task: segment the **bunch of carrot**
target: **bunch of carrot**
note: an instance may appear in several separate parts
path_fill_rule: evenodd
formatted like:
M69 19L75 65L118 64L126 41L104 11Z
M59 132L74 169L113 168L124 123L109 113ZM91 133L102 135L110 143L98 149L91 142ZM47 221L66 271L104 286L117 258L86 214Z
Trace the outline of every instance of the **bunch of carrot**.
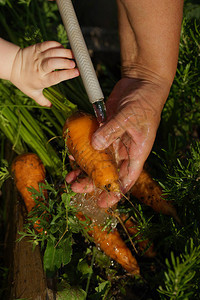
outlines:
M19 191L24 201L27 211L30 212L34 208L36 204L34 199L29 189L29 188L33 188L39 192L39 185L44 182L45 178L45 169L43 164L37 155L33 153L25 153L27 154L20 155L13 161L12 166L12 172L17 190ZM117 230L115 228L113 231L103 230L103 226L94 223L91 227L88 223L87 228L88 234L93 237L96 244L109 256L113 259L120 263L128 272L134 275L139 274L139 267L136 260L129 249L121 238ZM34 227L36 231L41 232L42 230L38 221L35 222ZM82 221L86 219L83 213L79 212L77 215L78 219ZM44 194L47 199L47 194L46 190L43 190L43 194ZM41 201L44 201L44 199L37 199Z
M81 169L86 172L89 177L93 180L96 189L105 190L109 192L120 192L119 180L117 167L113 158L112 154L109 149L100 151L94 150L91 144L92 136L98 127L98 123L94 117L84 113L76 113L66 121L63 131L63 135L66 141L67 148ZM88 229L89 234L93 236L95 242L100 246L102 250L117 261L129 272L133 274L139 274L139 268L135 260L132 256L129 260L130 267L127 267L127 262L121 257L129 257L129 251L127 247L123 242L119 234L116 229L108 232L102 230L102 228L95 224L92 229ZM174 217L179 223L179 219L175 209L172 204L162 197L162 190L158 184L153 180L148 172L144 170L141 174L135 185L131 191L132 195L136 197L144 203L152 207L157 212L170 215ZM145 251L146 256L152 257L156 255L152 244L148 247L149 241L142 239L138 232L138 225L126 216L122 215L121 217L128 232L133 235L138 239L138 245L141 251ZM78 215L80 219L84 218L81 211ZM117 243L121 243L120 252ZM115 255L117 251L119 255Z
M93 149L91 142L92 136L98 127L98 123L94 117L90 115L82 113L77 113L66 120L63 130L63 135L69 152L74 158L76 162L79 166L93 181L97 191L105 190L108 192L120 192L119 180L117 167L113 158L111 151L107 150L98 151ZM77 217L83 224L89 235L93 237L95 243L110 257L120 263L125 270L133 275L140 275L140 269L135 258L121 237L116 228L107 230L103 230L103 225L92 221L91 224L85 222L87 219L83 211L78 211ZM12 170L17 188L22 195L28 211L31 211L35 204L30 192L26 188L31 187L39 191L39 183L45 181L45 169L40 159L34 154L25 154L17 157L12 165ZM146 171L143 171L138 180L131 190L132 195L151 207L157 212L172 215L178 222L179 220L176 211L172 204L162 197L162 190ZM126 215L120 215L121 220L124 222L124 226L129 234L134 236L138 241L138 246L140 250L145 252L146 256L153 257L156 255L153 246L147 239L143 239L138 232L138 224ZM92 195L87 194L87 199L93 199L97 196L93 193ZM36 224L36 231L38 225Z
M111 151L108 149L100 151L93 149L91 142L93 133L95 132L98 127L97 119L92 116L84 113L77 113L66 120L63 130L63 135L66 141L67 148L81 169L86 172L88 176L92 179L96 187L109 192L120 192L119 180L117 167L113 158ZM152 207L156 212L166 214L172 216L180 223L176 210L172 204L163 197L161 187L155 182L147 171L143 170L137 181L131 190L132 195L139 199L142 202L147 205Z

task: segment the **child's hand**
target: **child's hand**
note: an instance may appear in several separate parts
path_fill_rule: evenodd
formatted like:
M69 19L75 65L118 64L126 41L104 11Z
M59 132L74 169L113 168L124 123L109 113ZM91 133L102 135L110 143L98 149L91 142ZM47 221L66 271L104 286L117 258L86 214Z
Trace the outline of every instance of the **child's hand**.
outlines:
M50 101L45 98L43 94L43 89L61 82L75 77L79 75L79 72L77 68L73 59L73 55L71 50L63 48L61 44L55 41L47 41L42 43L36 44L23 49L19 49L14 60L10 76L10 81L23 92L27 95L33 99L39 104L43 106L49 106L51 105Z

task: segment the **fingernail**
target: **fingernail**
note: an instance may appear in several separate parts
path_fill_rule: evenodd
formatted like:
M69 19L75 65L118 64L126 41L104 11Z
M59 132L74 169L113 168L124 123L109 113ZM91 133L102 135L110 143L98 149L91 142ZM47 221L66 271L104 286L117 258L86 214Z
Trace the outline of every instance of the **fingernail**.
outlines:
M70 68L74 68L75 66L75 62L71 60L70 63Z
M43 105L43 106L51 108L52 107L52 103L50 102L47 103Z
M105 148L106 148L106 142L105 138L101 135L96 135L98 136L94 136L92 143L92 146L95 147L93 148L97 150L101 150Z
M76 76L80 75L80 73L78 69L74 69L75 74Z

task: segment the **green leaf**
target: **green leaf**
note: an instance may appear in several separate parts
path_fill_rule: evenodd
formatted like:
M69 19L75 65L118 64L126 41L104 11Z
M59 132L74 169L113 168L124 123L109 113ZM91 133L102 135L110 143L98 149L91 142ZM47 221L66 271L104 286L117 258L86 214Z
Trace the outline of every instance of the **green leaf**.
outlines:
M7 1L5 0L0 0L0 5L5 5Z
M70 203L71 198L71 194L63 193L61 197L63 202L65 205L65 207L68 207Z
M69 236L69 237L65 239L62 243L62 264L64 265L68 264L71 260L72 250L72 245L71 236Z
M106 281L99 283L99 285L94 289L99 293L103 291L105 291L105 289L109 286L110 288L111 284L109 281Z
M78 266L78 270L84 275L88 275L93 273L92 267L88 265L88 264L85 259L80 259L79 262Z
M43 260L44 262L44 267L45 271L55 271L56 268L55 267L56 254L57 250L54 245L52 241L50 239L47 244L46 250L45 251Z
M0 174L0 188L1 188L3 184L10 176L10 174L8 168L8 162L6 160L2 159L1 161Z
M58 41L63 45L67 46L68 42L67 34L65 29L63 25L61 24L60 23L57 27L57 29Z
M67 284L66 284L64 288L60 291L58 291L56 298L56 299L61 300L82 300L86 299L86 292L84 290L77 286L71 286Z
M60 265L65 265L69 263L71 259L72 251L71 236L67 238L66 238L56 245L54 244L52 240L50 240L47 242L47 246L44 255L44 260L43 258L44 264L44 268L46 272L51 271L49 272L54 272L62 266Z

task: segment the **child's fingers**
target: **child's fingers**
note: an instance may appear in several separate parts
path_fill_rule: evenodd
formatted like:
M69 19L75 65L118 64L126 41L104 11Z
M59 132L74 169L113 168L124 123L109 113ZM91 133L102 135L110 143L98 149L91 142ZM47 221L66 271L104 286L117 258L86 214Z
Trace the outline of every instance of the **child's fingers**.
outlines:
M66 49L63 47L58 47L56 48L50 48L40 54L40 56L41 54L43 59L44 59L52 57L56 58L57 57L67 58L72 59L74 58L72 51L70 49Z
M73 69L76 66L74 61L72 60L61 58L48 58L50 59L45 59L41 64L41 69L42 69L44 73L49 73L55 70L69 69Z
M38 52L40 53L45 51L51 48L53 48L62 47L63 49L62 43L61 45L59 42L55 41L46 41L44 42L35 44L35 49L36 53Z
M54 85L66 80L68 80L76 77L80 74L77 68L73 68L75 69L65 70L55 71L48 74L47 76L48 86Z
M52 104L51 103L47 98L43 95L42 90L40 90L35 92L31 94L26 93L28 94L27 95L38 103L39 105L47 107L51 107Z

